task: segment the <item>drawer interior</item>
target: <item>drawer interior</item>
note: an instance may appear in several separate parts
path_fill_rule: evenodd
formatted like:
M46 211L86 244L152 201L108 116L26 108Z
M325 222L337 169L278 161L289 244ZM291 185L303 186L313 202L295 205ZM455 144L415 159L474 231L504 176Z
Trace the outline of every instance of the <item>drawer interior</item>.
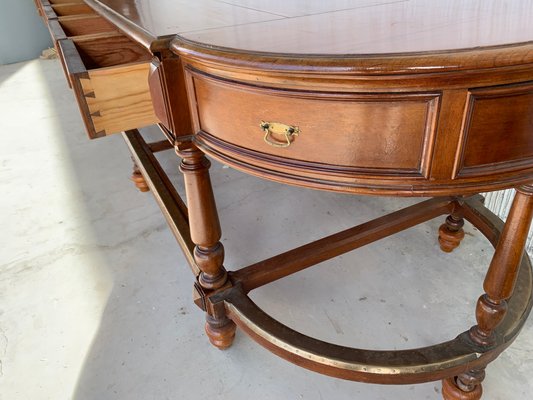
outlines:
M138 128L156 123L157 119L154 113L148 83L148 78L152 56L149 52L119 32L116 27L97 14L81 0L35 0L47 24L55 44L70 86L73 90L80 109L83 120L90 138L100 137L130 129Z
M58 22L62 29L66 37L70 37L87 35L108 32L116 32L117 30L113 25L103 18L97 15L85 14L81 15L58 17Z
M150 62L152 57L146 50L123 35L118 33L109 33L103 36L97 37L86 36L72 37L74 43L83 64L87 70L109 67L118 66L125 64L145 61Z
M100 137L130 129L138 128L156 123L157 119L154 113L148 83L148 77L150 69L151 54L125 36L119 33L105 33L100 35L92 35L78 36L58 41L58 46L69 76L90 138Z
M62 3L60 4L52 4L51 6L53 10L58 17L71 15L90 14L95 14L94 10L87 5L83 3Z

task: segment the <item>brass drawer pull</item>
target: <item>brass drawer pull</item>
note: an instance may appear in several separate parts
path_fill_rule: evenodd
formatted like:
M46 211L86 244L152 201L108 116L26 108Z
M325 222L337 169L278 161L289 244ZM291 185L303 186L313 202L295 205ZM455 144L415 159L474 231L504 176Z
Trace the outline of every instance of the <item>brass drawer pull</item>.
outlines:
M299 135L300 131L298 127L274 122L269 122L261 121L260 127L265 133L264 137L264 141L271 146L276 147L284 148L288 147L293 143L294 137ZM280 140L275 137L283 137L283 140Z

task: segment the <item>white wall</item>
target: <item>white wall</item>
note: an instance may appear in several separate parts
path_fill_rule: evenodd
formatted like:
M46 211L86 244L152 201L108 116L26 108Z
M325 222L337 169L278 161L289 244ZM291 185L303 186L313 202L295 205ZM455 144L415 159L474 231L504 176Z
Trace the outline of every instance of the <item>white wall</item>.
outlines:
M504 222L507 217L509 211L514 197L515 191L513 190L507 190L503 191L499 191L484 194L486 199L485 204L490 210L500 217ZM533 229L529 231L528 240L526 245L526 249L529 255L533 257Z
M44 49L52 46L50 36L46 27L40 19L33 0L0 0L0 65L7 64L33 59L39 56Z

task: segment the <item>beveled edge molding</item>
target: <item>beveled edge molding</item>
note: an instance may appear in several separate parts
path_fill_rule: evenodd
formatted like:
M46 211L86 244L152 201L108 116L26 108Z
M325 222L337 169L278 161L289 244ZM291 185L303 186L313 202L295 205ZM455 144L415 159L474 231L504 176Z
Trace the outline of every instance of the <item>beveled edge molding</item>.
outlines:
M154 53L168 49L171 41L174 37L174 35L170 35L157 37L150 32L142 28L118 13L108 6L96 0L85 0L83 1L98 14L102 16L109 21L130 38L151 52Z
M489 69L533 64L533 41L488 47L460 49L447 51L380 54L346 54L342 55L320 54L307 54L273 53L243 50L203 44L177 35L170 41L170 49L178 55L208 63L222 65L229 65L235 68L250 68L268 71L304 72L312 74L347 74L378 75L443 73L476 69Z
M491 163L465 167L464 162L466 147L468 140L468 136L477 99L487 99L525 94L529 92L533 93L533 80L508 85L490 86L468 90L467 102L464 113L459 142L454 163L453 175L453 179L474 177L494 174L494 172L510 172L522 169L532 168L533 156L495 163Z
M274 169L272 163L254 164L251 159L244 161L234 158L226 152L222 152L202 139L206 134L201 132L193 137L193 142L207 154L217 160L236 169L258 177L296 186L329 191L371 195L390 195L410 197L417 196L435 196L468 195L489 191L501 190L527 183L533 179L533 169L521 175L513 174L498 177L488 181L446 181L439 183L403 176L368 177L351 175L342 179L338 176L324 174L320 175L311 173L303 174L301 169L295 171Z
M259 164L278 166L278 168L293 172L310 173L315 173L331 177L339 177L350 178L355 176L366 177L372 176L376 178L409 178L417 180L422 180L426 178L421 169L402 169L380 168L341 166L316 162L306 161L279 156L248 149L226 141L204 131L200 130L195 136L195 142L200 144L202 148L216 149L217 154L225 154L230 158L238 160L245 164L251 159Z
M402 74L421 74L496 68L533 65L533 41L486 47L458 49L449 51L378 54L350 54L342 55L320 54L292 54L255 52L210 45L185 38L177 34L157 36L129 20L98 0L83 0L86 4L117 27L129 37L154 53L163 52L169 50L178 55L186 55L192 58L200 58L207 62L220 63L240 68L250 68L274 71L303 71L314 74L328 73L373 75ZM51 14L48 18L58 18L49 6Z

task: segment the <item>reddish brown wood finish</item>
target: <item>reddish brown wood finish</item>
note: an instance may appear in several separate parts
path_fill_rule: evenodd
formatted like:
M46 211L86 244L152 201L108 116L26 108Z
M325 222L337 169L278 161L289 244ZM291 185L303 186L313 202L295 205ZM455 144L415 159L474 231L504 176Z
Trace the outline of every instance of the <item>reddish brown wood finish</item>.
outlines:
M232 321L226 317L219 319L213 317L208 314L207 313L206 318L205 331L212 345L216 347L221 350L224 350L228 348L232 345L235 336L236 328L236 324Z
M460 245L461 242L464 237L464 230L461 228L457 230L454 230L456 226L460 225L459 221L454 220L452 216L448 216L445 223L439 227L439 234L438 238L441 250L445 252L451 252Z
M174 149L174 147L172 143L171 143L167 140L160 140L162 141L152 142L148 143L150 150L154 153L167 150Z
M444 224L439 227L439 234L438 239L442 251L447 252L451 252L460 245L461 242L465 235L463 228L464 224L463 213L462 207L459 201L455 201L454 204L453 211L446 219Z
M453 207L449 198L435 198L395 212L346 230L318 240L241 269L232 273L232 282L242 285L243 292L247 293L254 289L344 253L358 248L436 217L450 211Z
M82 0L48 0L48 3L53 4L70 4L75 3L82 4L85 2Z
M51 6L56 15L59 16L77 15L86 14L94 14L94 11L88 6L85 4L72 2L74 3L58 4L54 4Z
M167 51L162 54L158 53L159 57L164 58L163 62L159 61L157 58L153 60L149 80L150 89L152 96L155 111L162 124L170 131L175 138L191 135L193 133L191 123L191 119L185 86L185 79L182 70L182 62L180 58L176 57Z
M456 380L457 378L448 378L442 381L442 394L444 400L480 400L483 392L480 384L475 386L471 391L464 391L460 389L457 385Z
M236 289L248 291L326 259L423 221L435 213L452 212L440 228L439 241L444 252L453 250L463 237L463 210L494 243L498 233L476 209L435 199L425 203L426 210L404 210L258 263L233 274L230 280L223 265L224 249L220 242L221 232L204 152L248 173L289 184L351 193L414 196L453 196L530 184L533 179L533 46L527 10L520 10L521 0L512 0L510 6L477 15L478 6L464 9L424 1L383 3L382 16L373 7L336 9L333 2L309 2L310 10L294 10L295 1L267 2L254 9L239 6L239 0L182 7L177 14L174 0L158 0L158 10L145 6L144 0L87 0L88 5L57 0L38 6L43 19L54 20L59 16L76 14L50 23L52 36L76 36L59 47L78 96L86 102L80 106L87 122L99 114L88 109L93 93L87 80L90 70L153 60L149 81L154 109L167 136L181 157L187 195L188 211L168 186L149 146L131 132L125 135L140 167L133 172L142 190L151 186L197 277L197 301L207 312L205 330L212 344L225 349L234 341L235 325L226 314L224 295ZM343 369L333 362L325 366L284 349L257 333L262 321L273 322L252 307L255 325L239 317L235 307L232 316L248 333L266 347L300 365L342 378L397 383L442 379L445 373L458 375L443 381L443 397L448 400L479 400L485 367L515 338L531 307L529 271L522 276L522 290L517 297L512 297L527 232L533 212L533 186L519 187L511 213L495 252L476 311L477 325L456 340L430 348L405 352L405 357L377 352L380 363L394 356L399 368L417 360L424 351L443 365L433 370L404 371L406 376L371 377L365 370ZM262 121L297 127L299 132L285 147L273 147L263 140ZM150 53L124 37L107 32L108 26L85 23L94 9ZM466 355L466 362L449 367L443 360L450 354ZM314 354L313 340L294 333L289 334ZM515 303L521 305L519 316L506 312ZM377 36L375 41L366 40L369 25ZM412 18L405 24L395 24L398 15ZM495 334L502 327L509 328L504 339ZM472 34L471 23L485 35ZM103 136L106 132L93 129L92 136ZM357 359L359 349L346 349ZM321 343L335 354L339 348ZM421 29L419 24L433 26L432 30ZM145 15L147 10L168 12ZM342 352L329 361L342 358Z
M469 91L469 100L462 132L463 152L459 159L457 175L462 176L485 174L493 174L497 171L520 169L533 163L533 83L529 82L524 84L491 87ZM494 143L499 143L495 147Z
M507 310L507 301L512 296L518 272L519 265L524 253L524 249L533 213L533 186L523 186L518 188L503 232L488 270L484 283L485 294L480 297L477 304L476 313L477 325L472 328L470 332L472 339L482 345L492 345L496 341L494 330L501 322Z
M165 88L164 81L164 77L162 74L162 66L160 62L157 58L154 58L150 65L150 73L148 79L151 96L155 114L160 122L170 132L172 132L169 114L166 105L168 100L168 96L165 96L164 89Z
M134 160L133 161L133 169L132 174L130 179L134 182L135 186L142 192L146 192L149 191L149 187L146 181Z
M153 153L150 148L141 135L137 130L131 130L123 133L122 135L132 155L134 162L138 167L149 186L170 228L183 252L185 257L194 276L198 276L200 272L194 261L193 255L194 247L195 246L190 237L190 232L187 207L179 195Z
M532 11L528 0L513 0L503 3L497 0L473 0L467 3L437 2L430 0L391 1L386 0L320 1L290 0L282 1L260 0L202 1L190 2L184 1L182 7L176 7L176 0L85 0L95 9L113 19L115 24L122 25L149 48L167 36L179 34L190 40L195 40L211 47L239 49L246 53L255 52L286 54L295 54L303 58L310 54L346 56L352 54L372 55L381 54L385 55L412 52L434 53L454 49L470 49L526 42L532 39ZM444 58L440 66L448 63L457 66L457 60ZM378 69L382 64L375 62L373 68Z
M78 50L84 64L87 69L117 66L142 61L150 61L150 54L129 39L123 35L118 34L111 34L101 37L95 37L85 36L72 38Z
M210 163L201 151L194 146L187 149L178 150L178 154L182 159L180 169L184 176L184 181L186 190L191 239L195 244L194 253L194 260L201 272L198 277L198 283L209 293L221 288L227 283L228 275L223 265L224 255L224 247L220 242L221 230L208 171ZM207 312L205 330L212 344L221 349L229 347L232 343L236 328L234 323L223 314L216 314Z
M194 147L185 150L179 151L178 155L182 158L180 169L184 176L191 231L191 237L196 246L194 254L196 263L202 272L199 277L199 281L203 288L210 289L218 289L226 283L227 273L223 266L224 252L223 246L220 242L221 231L208 172L210 164L204 154Z
M400 175L427 177L434 140L439 94L401 93L361 94L293 91L268 89L255 86L227 82L193 74L194 93L198 112L198 126L196 130L208 133L233 145L243 147L255 153L264 153L279 157L294 159L306 164L307 168L320 168L321 164L333 165L340 170L361 174ZM271 146L263 140L264 133L260 128L261 121L279 122L299 127L300 133L289 147L282 149Z
M133 165L133 169L132 174L130 178L140 192L146 192L150 191L149 185L141 171L138 166L133 156L132 157ZM154 153L174 148L167 140L162 141L147 143L147 145L151 152ZM187 209L183 206L185 211Z
M485 368L482 369L470 370L463 373L456 377L443 380L442 392L444 400L480 400L483 392L481 384L485 377Z
M59 17L56 23L60 25L64 32L65 37L81 36L84 35L108 32L115 32L117 31L116 27L103 18L97 15L74 15L76 16ZM50 21L50 26L52 25L53 21ZM59 40L59 37L55 38Z
M470 63L468 70L445 68L423 73L415 65L410 73L391 60L408 64L423 60L400 55L396 58L374 60L380 67L371 70L360 58L353 60L352 70L342 64L349 59L309 57L297 59L290 55L276 59L269 55L240 54L227 49L212 49L176 38L172 48L183 57L188 85L189 102L197 144L203 151L234 167L265 178L307 187L355 193L429 196L467 194L518 185L533 180L533 167L528 158L532 128L530 85L533 75L531 51L519 59L493 54L488 50L482 52L502 67L483 70L483 61L462 53L463 61ZM287 148L271 147L263 141L261 120L299 127L300 133ZM509 150L486 152L474 141L485 137L493 150L503 147ZM490 113L490 122L483 122Z
M496 346L481 347L472 341L468 332L458 335L453 341L424 348L399 351L385 351L365 350L338 346L302 335L272 319L259 309L242 291L251 275L245 278L232 288L210 299L217 304L221 301L225 301L230 317L256 341L276 354L296 364L324 374L354 380L377 383L399 384L416 383L456 376L459 378L447 382L457 382L458 388L450 388L460 400L468 392L478 393L481 389L477 387L484 376L483 371L486 365L497 357L518 333L533 304L533 283L530 263L523 258L518 290L510 300L510 308L514 311L506 316L503 323L497 328L499 341ZM481 204L479 196L466 200L462 208L466 218L488 238L495 247L503 229L504 224ZM311 255L320 255L320 248L316 247ZM426 202L425 207L430 207L430 202ZM371 221L368 226L373 226L375 221Z

